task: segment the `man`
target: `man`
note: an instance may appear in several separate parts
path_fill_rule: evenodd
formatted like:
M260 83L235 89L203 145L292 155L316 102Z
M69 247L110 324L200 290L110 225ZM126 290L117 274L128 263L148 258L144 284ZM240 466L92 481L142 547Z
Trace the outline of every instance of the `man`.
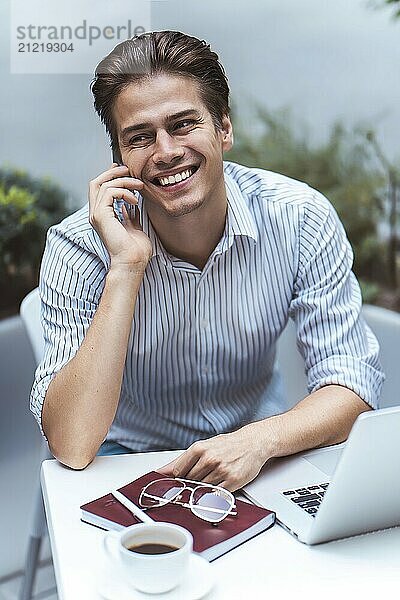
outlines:
M234 490L254 479L267 459L345 440L357 415L376 406L383 377L379 367L377 342L360 316L360 291L351 269L351 250L333 208L325 198L305 184L268 172L223 162L223 153L231 148L233 140L227 80L217 57L207 44L178 32L151 32L121 43L98 65L92 87L95 107L110 135L112 148L122 166L114 164L89 183L89 205L49 230L40 283L47 350L32 389L31 405L56 459L78 470L89 464L100 448L116 452L188 448L181 456L163 469L164 473L212 483ZM276 341L290 316L296 320L298 344L305 358L310 394L288 411L274 366Z

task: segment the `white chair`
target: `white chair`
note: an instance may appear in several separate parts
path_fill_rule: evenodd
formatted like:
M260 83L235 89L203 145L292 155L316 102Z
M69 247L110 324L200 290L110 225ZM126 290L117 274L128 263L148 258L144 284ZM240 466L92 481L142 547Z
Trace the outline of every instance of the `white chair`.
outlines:
M44 342L41 324L40 321L40 312L41 308L38 288L35 288L24 298L20 306L20 315L22 319L28 335L32 348L37 364L41 361L44 351Z
M34 505L25 560L24 575L19 596L19 600L31 600L33 587L39 562L39 555L42 541L47 532L47 528L44 510L40 481L38 479L37 488L34 495ZM25 297L20 306L20 315L23 322L29 338L35 359L37 365L43 356L44 344L40 319L40 299L37 287ZM41 453L41 461L49 458L53 458L48 449L46 442L43 439Z
M0 529L2 533L0 544L0 598L7 594L5 582L12 580L23 567L25 555L25 544L31 521L32 501L32 491L35 487L38 476L39 457L41 449L41 437L38 433L38 428L28 409L28 399L35 369L35 359L20 315L0 319L0 487L1 493ZM13 540L8 544L3 540ZM46 559L49 550L45 549Z
M400 405L400 373L399 362L400 336L400 314L396 312L372 305L364 305L362 311L364 318L376 336L380 345L380 357L383 370L387 376L383 388L380 403L381 408ZM277 349L277 356L281 373L283 378L288 399L289 406L293 406L307 394L306 379L304 368L304 362L296 346L296 334L294 322L290 319L278 342Z
M304 361L300 353L297 349L296 340L296 331L294 322L290 318L287 324L277 343L277 359L281 375L283 379L284 389L286 395L288 408L292 407L308 394L307 387L307 379L305 373L305 368Z
M380 404L380 408L385 408L400 405L400 375L399 360L400 338L400 314L396 312L383 308L371 305L364 305L363 312L366 321L378 339L380 346L380 357L383 370L386 375L386 380L383 387Z

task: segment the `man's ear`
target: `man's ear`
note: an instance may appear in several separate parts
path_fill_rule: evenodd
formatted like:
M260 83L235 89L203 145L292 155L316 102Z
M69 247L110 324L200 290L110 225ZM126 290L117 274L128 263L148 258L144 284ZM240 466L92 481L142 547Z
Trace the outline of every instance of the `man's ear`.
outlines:
M228 115L224 115L222 119L222 125L221 129L222 133L222 146L223 152L226 152L232 148L233 144L233 130L231 121Z

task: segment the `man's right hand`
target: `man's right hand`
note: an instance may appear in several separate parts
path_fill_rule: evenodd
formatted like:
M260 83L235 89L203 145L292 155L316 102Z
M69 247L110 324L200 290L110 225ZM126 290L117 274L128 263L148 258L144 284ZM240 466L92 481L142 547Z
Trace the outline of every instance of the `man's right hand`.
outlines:
M98 306L76 353L57 373L49 385L44 402L42 418L43 428L53 454L62 463L76 469L83 469L93 460L115 417L120 395L127 350L138 293L143 279L143 274L152 254L150 238L141 229L137 207L135 216L130 218L127 210L123 208L123 223L114 215L113 198L123 199L135 208L138 202L132 190L143 190L144 182L129 176L128 167L113 165L89 183L89 206L90 222L101 238L111 256L111 264Z
M140 180L129 176L129 169L125 166L119 166L113 163L109 170L102 173L89 183L89 221L101 238L110 255L111 263L110 269L125 269L132 272L143 273L152 255L152 248L150 239L142 230L137 205L138 201L132 190L141 190L145 184ZM122 212L124 220L122 224L114 213L113 203L115 199L122 199L135 207L131 218L123 204Z

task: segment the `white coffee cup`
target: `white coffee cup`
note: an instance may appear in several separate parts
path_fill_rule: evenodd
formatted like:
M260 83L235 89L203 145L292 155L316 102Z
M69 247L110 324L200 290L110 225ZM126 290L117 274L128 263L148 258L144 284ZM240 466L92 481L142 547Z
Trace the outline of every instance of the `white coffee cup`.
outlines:
M153 524L146 523L133 525L119 532L108 532L104 538L104 548L108 557L119 563L121 574L127 583L140 591L150 593L163 593L175 588L183 579L188 568L190 556L192 551L193 541L192 535L184 528L174 524L158 522ZM159 554L145 554L128 548L137 547L144 544L160 544L177 548L172 551Z

